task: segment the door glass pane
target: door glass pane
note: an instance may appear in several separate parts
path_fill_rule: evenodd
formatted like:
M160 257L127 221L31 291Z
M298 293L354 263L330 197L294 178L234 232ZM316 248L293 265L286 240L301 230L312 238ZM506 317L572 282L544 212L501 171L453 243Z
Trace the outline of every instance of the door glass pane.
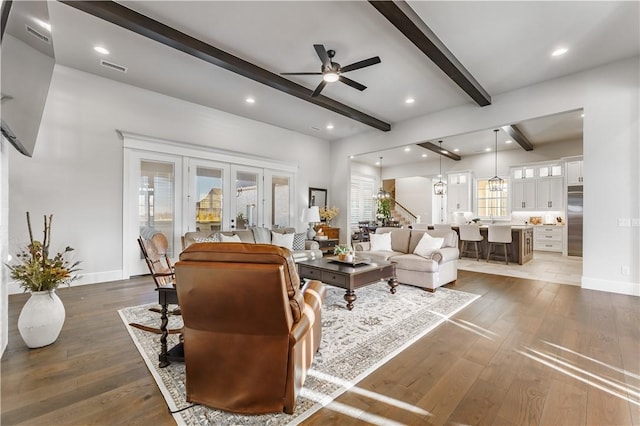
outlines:
M152 161L141 160L141 169L139 191L139 226L141 233L144 228L152 228L162 233L166 236L169 243L169 257L173 256L174 215L175 209L174 201L175 199L175 172L173 163L156 162Z
M253 226L257 226L258 214L258 174L249 172L238 171L236 175L236 210L235 225L237 229L247 229Z
M290 181L289 177L281 176L277 176L273 175L272 180L271 196L272 202L272 210L271 215L273 223L272 227L290 227L290 210L291 206L290 191Z
M197 231L221 231L223 199L222 195L223 175L223 170L201 167L196 167L196 197L195 201L196 227Z

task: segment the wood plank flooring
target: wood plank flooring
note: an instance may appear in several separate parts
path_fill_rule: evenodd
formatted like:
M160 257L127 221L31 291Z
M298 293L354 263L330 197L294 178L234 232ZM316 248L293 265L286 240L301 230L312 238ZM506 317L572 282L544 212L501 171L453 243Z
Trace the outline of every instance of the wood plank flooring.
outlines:
M307 425L407 424L412 425L468 424L475 425L640 425L640 298L585 290L572 286L460 270L458 284L453 288L482 295L478 300L394 358L335 401L306 420ZM17 332L17 317L28 295L14 295L9 297L9 344L1 363L1 424L6 425L51 425L174 424L164 400L117 314L119 308L157 301L150 277L143 277L130 280L60 289L59 293L67 312L65 325L57 343L44 348L28 350Z

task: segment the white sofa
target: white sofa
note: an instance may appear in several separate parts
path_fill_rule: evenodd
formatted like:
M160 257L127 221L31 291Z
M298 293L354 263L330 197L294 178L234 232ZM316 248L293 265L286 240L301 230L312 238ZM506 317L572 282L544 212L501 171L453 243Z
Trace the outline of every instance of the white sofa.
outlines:
M420 287L432 292L437 288L448 283L455 283L457 279L457 263L459 255L458 244L458 234L453 230L416 230L400 228L383 228L376 228L376 234L391 233L391 245L392 251L371 251L371 242L363 242L355 244L354 248L357 255L374 260L383 260L392 262L396 264L396 278L401 283ZM442 247L434 250L424 256L414 254L414 251L426 231L433 237L444 239Z
M236 235L240 238L241 242L271 244L271 231L278 233L285 234L295 233L295 228L276 228L272 229L256 227L254 228L229 231L197 231L187 232L182 238L182 248L183 250L193 243L198 242L217 239L220 234L228 236ZM323 254L317 242L305 239L305 245L304 249L296 250L291 250L294 261L309 260L322 258Z

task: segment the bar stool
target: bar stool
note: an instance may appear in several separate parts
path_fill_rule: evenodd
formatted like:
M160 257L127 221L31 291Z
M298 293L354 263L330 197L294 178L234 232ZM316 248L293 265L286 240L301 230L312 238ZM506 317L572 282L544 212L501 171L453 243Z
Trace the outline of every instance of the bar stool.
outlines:
M507 245L512 242L512 234L510 225L490 225L488 228L488 240L487 261L488 263L492 252L492 247L494 250L494 257L495 255L495 245L502 245L504 248L504 256L505 264L508 264L508 250Z
M459 232L461 244L460 258L468 251L467 246L467 242L473 242L475 249L475 253L477 261L479 261L479 248L478 243L483 240L483 236L480 233L480 229L478 225L459 225Z

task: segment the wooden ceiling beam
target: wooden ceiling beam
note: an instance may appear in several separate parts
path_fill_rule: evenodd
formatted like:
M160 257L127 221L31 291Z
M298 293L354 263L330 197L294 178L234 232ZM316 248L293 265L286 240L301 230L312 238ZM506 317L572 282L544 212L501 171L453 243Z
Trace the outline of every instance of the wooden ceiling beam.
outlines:
M486 106L491 104L491 97L484 89L430 29L411 7L404 1L378 1L370 0L369 3L377 10L436 65L480 106Z
M520 131L516 124L512 125L503 126L502 129L514 140L526 151L531 151L534 149L533 145L524 134Z
M218 66L285 93L380 130L388 132L391 128L390 124L322 95L315 97L311 97L313 91L260 67L197 39L112 1L87 1L61 0L62 3L173 48L212 64Z
M444 148L441 149L441 147L430 142L421 142L416 145L434 152L438 154L446 157L456 161L460 161L462 157L449 151Z

